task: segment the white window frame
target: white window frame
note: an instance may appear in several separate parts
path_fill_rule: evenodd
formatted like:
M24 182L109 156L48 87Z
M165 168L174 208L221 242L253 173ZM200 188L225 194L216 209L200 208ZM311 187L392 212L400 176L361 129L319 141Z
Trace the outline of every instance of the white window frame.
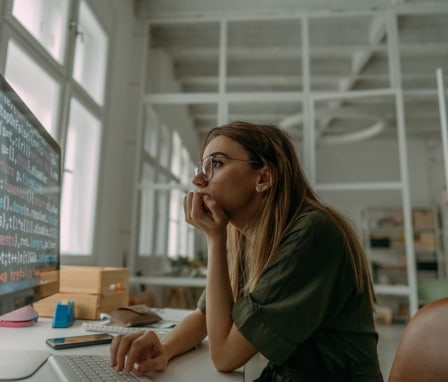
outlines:
M72 65L74 58L74 53L76 33L76 23L81 2L85 1L103 27L108 38L107 57L112 55L113 45L111 41L113 23L109 15L98 14L96 5L93 0L69 0L69 12L66 22L66 27L68 31L62 62L58 62L46 49L12 14L13 0L8 0L0 5L0 11L4 17L0 18L0 71L4 72L7 51L8 41L13 40L22 47L37 64L50 74L60 86L60 102L55 112L57 116L57 124L59 128L54 134L55 139L59 142L63 153L65 152L69 115L70 100L75 99L97 119L103 127L105 123L107 98L104 105L99 104L71 76ZM69 255L61 253L61 261L65 264L72 264L95 265L98 261L98 255L95 250L95 234L92 233L91 253L84 255L74 253ZM94 213L92 225L96 231L98 225L96 219L97 213ZM106 87L110 73L106 73L104 83ZM100 168L102 154L100 150L99 155L98 168ZM107 89L103 88L103 94L107 94ZM110 68L106 64L105 72ZM62 166L64 166L64 158L62 158ZM98 186L97 193L101 191Z

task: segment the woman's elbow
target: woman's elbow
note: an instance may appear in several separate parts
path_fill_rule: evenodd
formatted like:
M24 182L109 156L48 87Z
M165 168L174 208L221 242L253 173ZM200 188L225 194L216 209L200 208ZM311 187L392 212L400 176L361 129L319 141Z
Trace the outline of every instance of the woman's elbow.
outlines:
M214 365L216 369L220 372L231 372L238 368L244 364L244 362L238 362L238 360L234 359L233 360L231 356L226 355L221 352L215 352L211 351L211 358Z

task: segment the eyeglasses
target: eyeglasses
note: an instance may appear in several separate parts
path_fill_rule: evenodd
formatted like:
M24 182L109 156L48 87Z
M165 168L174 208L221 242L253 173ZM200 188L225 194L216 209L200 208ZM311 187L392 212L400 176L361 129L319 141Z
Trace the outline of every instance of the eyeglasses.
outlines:
M252 163L257 163L259 162L248 159L243 159L231 158L226 156L220 155L211 155L206 157L202 160L197 163L194 168L194 175L197 176L200 172L206 182L210 181L213 177L214 173L214 169L219 162L220 161L216 161L216 158L222 158L227 160L231 160Z

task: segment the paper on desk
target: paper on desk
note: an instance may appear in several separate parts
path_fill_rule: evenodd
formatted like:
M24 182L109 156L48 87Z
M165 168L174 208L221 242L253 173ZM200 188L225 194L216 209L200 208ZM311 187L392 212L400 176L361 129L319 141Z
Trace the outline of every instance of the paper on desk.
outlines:
M159 322L147 325L144 326L147 327L151 327L161 329L167 329L175 327L177 324L177 322L175 321L161 320Z
M162 320L155 323L144 325L139 326L142 327L146 327L160 329L167 329L175 327L177 325L177 321L166 320ZM98 323L105 326L110 324L110 316L106 314L105 313L102 317L103 319Z

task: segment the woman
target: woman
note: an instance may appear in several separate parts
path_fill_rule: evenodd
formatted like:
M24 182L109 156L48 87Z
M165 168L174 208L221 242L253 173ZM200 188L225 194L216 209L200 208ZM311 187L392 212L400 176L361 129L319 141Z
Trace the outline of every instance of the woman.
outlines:
M382 381L377 354L377 334L374 327L373 306L375 300L365 255L354 231L342 216L320 202L305 178L290 139L278 128L237 121L211 130L207 136L193 182L198 191L188 193L184 200L186 221L204 232L208 247L207 288L196 309L161 344L153 333L117 337L111 347L112 365L120 371L126 365L129 370L136 361L141 371L163 370L171 358L192 348L207 335L211 357L218 371L231 371L243 365L258 351L270 361L258 381Z

